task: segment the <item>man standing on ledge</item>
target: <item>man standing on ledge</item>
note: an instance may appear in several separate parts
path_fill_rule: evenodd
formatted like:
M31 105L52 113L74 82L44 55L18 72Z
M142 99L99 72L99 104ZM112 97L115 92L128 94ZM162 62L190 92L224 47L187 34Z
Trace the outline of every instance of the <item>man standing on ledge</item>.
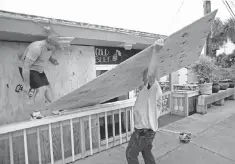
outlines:
M53 65L57 65L59 64L56 59L52 58L52 54L54 50L56 50L57 47L62 48L61 46L67 42L65 39L69 37L49 36L48 35L47 39L39 41L36 41L30 44L29 44L20 60L19 71L23 80L24 84L23 85L23 91L27 93L29 95L33 93L34 94L33 98L35 101L40 100L47 100L47 102L51 103L54 99L53 92L52 94L52 89L44 72L44 70L48 61L50 61ZM30 115L34 119L39 119L43 117L38 110Z
M128 164L139 164L138 157L139 153L141 152L145 162L145 164L155 164L155 159L151 151L153 146L153 141L155 137L156 132L158 128L158 119L162 106L162 91L160 86L157 80L157 75L156 60L155 55L156 55L155 51L156 47L154 47L152 60L148 69L143 72L143 81L144 83L139 93L135 103L133 111L134 111L134 125L135 129L130 139L128 146L126 150L126 156Z

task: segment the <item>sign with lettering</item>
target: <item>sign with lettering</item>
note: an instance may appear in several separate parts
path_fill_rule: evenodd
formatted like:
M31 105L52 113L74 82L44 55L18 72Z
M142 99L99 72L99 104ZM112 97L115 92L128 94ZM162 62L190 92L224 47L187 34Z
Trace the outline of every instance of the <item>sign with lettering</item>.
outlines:
M142 50L134 50L136 49L128 50L123 49L125 48L111 47L95 47L95 52L96 64L119 64L129 58L141 51Z

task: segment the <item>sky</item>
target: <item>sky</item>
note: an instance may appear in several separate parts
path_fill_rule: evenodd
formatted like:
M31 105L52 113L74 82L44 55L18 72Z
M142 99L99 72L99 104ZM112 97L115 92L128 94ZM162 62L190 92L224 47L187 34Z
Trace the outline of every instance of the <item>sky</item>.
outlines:
M128 29L165 35L169 35L203 16L203 0L62 0L36 0L38 1L30 0L0 0L0 10L8 11L27 14L74 21L103 25L120 28L124 28ZM211 0L212 10L218 9L217 17L225 20L231 16L221 0ZM181 10L177 13L181 5ZM233 7L235 13L235 6L234 8Z

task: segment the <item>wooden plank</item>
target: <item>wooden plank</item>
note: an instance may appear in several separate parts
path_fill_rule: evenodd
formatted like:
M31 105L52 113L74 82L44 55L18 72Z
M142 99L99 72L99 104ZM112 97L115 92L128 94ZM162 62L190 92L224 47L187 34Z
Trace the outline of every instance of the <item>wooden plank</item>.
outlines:
M64 125L63 126L63 134L64 134L63 138L64 140L63 139L64 145L64 153L65 159L72 156L72 150L71 145L72 147L71 142L71 136L70 121L69 120L62 122L66 124ZM68 124L64 122L69 122L69 125L66 125ZM65 162L66 164L66 161Z
M108 115L107 117L107 112L105 112L105 135L106 145L106 149L110 148L109 147L108 142L108 124L107 119Z
M118 120L119 126L119 134L120 144L122 144L122 125L121 127L122 123L121 119L122 121L121 116L121 109L119 109L119 116L118 114L119 122Z
M153 45L144 50L125 61L117 66L111 70L105 73L93 80L84 85L78 89L72 92L52 103L49 107L51 110L56 109L67 109L71 110L77 108L98 104L110 99L116 97L133 90L143 84L142 75L144 70L148 68L152 55L155 55L157 59L158 74L160 78L170 73L178 70L196 61L201 54L202 49L204 45L206 37L210 30L213 21L218 10L216 10L205 16L175 33L168 37L165 41L164 47L157 45Z
M133 134L134 130L134 120L133 107L131 107L131 114L130 112L131 116L131 131Z
M189 113L189 108L188 110L189 106L189 102L188 95L189 94L185 93L185 103L184 107L185 117L188 117Z
M9 140L10 154L10 164L14 164L14 159L13 146L13 134L11 133L9 133Z
M9 139L8 135L0 135L0 164L6 164L4 163L10 164L10 160L9 145L9 141L8 137Z
M37 131L37 140L38 154L38 158L39 164L42 164L41 155L41 148L40 135L40 129L38 126Z
M72 161L75 161L75 157L74 154L75 156L74 149L74 134L73 121L74 120L70 119L70 128L71 142L71 147L72 157Z
M18 59L24 51L28 43L16 42L10 42L0 41L0 53L1 57L0 66L0 107L1 111L0 120L0 125L29 120L30 118L30 114L36 109L40 109L44 104L43 100L39 97L35 103L28 104L23 93L15 91L23 82L19 72L18 65ZM95 58L94 47L90 46L76 46L72 45L71 47L62 51L57 51L53 53L53 54L60 64L56 67L49 63L46 67L45 73L52 88L53 93L56 99L78 88L96 77L95 62Z
M49 125L45 126L41 129L40 130L40 139L41 155L42 163L48 163L52 162L50 160L50 152L49 137L49 133L48 126Z
M49 125L49 138L50 150L51 164L54 164L54 157L53 148L52 135L52 128L50 123Z
M90 155L93 155L93 151L92 138L92 133L91 120L91 115L89 115L88 125L89 133L89 139L90 151Z
M98 121L96 113L95 115L91 115L91 128L92 142L92 146L93 150L96 148L98 148L98 134L97 136L98 130ZM93 151L93 155L95 153L97 153Z
M86 152L85 145L85 140L84 135L85 137L84 131L85 133L84 128L84 123L82 118L80 118L80 133L81 145L80 144L81 148L82 159L85 155L85 150Z
M128 141L128 111L126 107L125 112L125 121L126 135L126 141Z
M112 133L113 139L114 141L115 133L115 125L114 112L112 110ZM113 141L113 145L114 147L114 143Z
M97 114L97 125L98 131L97 129L98 141L98 152L100 152L100 144L101 140L100 133L100 124L99 117L100 119L99 114Z
M24 146L25 160L25 164L28 164L29 163L28 158L28 152L27 139L27 132L25 128L23 131L24 142Z
M16 133L20 133L22 134L16 137L14 136L14 132L13 134L13 151L14 159L14 163L19 164L25 164L25 155L24 144L24 140L23 131L18 131L20 132L15 132Z
M61 139L60 137L61 143L61 150L62 160L62 164L65 164L65 160L64 151L64 139L63 135L64 137L63 128L63 122L60 122L60 135Z
M60 126L59 122L57 123L52 124L52 136L53 150L54 162L58 161L58 160L62 159L61 148L61 141L60 137L61 139L60 132Z

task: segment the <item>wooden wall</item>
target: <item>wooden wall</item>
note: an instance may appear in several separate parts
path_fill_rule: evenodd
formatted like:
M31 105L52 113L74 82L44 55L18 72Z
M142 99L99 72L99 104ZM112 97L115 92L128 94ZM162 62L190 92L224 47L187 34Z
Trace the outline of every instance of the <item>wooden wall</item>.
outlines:
M15 92L15 89L18 84L22 84L22 80L19 73L17 63L20 57L24 51L28 43L24 43L6 42L0 41L0 125L29 119L29 114L34 110L41 107L43 100L31 105L26 102L25 103L24 94ZM55 66L49 63L47 68L45 72L51 85L56 99L74 90L96 77L95 62L94 47L82 46L71 46L69 49L61 51L57 51L52 55L60 62L59 66Z

